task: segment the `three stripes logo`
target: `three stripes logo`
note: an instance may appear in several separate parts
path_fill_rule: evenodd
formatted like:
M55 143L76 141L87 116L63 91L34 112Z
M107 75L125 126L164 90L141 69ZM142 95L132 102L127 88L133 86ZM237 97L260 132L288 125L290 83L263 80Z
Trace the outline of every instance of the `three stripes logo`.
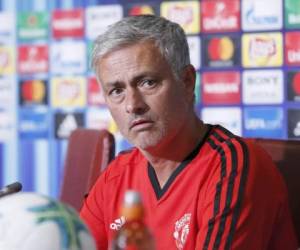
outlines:
M124 224L125 222L125 218L126 217L122 216L121 217L115 220L114 221L114 222L110 224L110 229L118 231Z

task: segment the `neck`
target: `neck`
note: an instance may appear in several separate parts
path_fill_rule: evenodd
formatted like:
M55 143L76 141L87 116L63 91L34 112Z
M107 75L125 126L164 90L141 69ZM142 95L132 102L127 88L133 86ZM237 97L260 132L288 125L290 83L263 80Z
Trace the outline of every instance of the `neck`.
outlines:
M159 182L161 187L163 187L165 183L173 172L178 166L195 148L198 144L203 138L206 133L207 129L206 125L195 116L191 121L184 126L176 136L167 142L164 143L164 145L159 145L149 150L140 150L153 167L156 173Z

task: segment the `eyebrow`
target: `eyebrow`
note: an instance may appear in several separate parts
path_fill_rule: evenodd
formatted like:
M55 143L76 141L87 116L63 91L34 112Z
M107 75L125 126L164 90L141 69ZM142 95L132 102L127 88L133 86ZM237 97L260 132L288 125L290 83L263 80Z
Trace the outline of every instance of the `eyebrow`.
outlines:
M143 72L133 77L130 81L130 85L134 84L134 83L138 82L142 79L148 76L153 77L154 77L154 74L153 73L148 71L148 72L146 71L144 72ZM102 85L104 85L104 89L106 86L107 88L118 87L123 85L123 81L115 80L117 81L106 82L108 83Z

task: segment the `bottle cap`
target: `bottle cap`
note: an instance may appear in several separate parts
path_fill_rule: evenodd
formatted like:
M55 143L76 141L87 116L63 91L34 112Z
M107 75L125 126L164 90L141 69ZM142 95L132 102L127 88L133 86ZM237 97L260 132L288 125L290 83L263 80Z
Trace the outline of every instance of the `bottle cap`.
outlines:
M142 203L141 200L140 194L137 191L133 190L129 190L125 192L124 200L124 204L127 206L129 206Z

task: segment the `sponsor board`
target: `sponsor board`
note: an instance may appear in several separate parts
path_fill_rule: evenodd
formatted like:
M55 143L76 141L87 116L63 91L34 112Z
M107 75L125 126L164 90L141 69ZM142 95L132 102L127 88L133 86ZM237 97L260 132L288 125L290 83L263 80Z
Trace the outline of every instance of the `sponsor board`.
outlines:
M1 78L0 79L0 108L4 108L9 109L16 106L16 85L17 85L14 77L3 77Z
M287 74L287 97L288 101L291 101L300 102L300 71L288 71Z
M282 107L244 107L244 137L254 137L277 138L284 138L285 134L284 127L284 115Z
M11 108L0 108L0 127L1 133L5 131L3 130L9 130L16 129L16 119L15 114ZM2 135L1 134L1 138L3 138L6 136Z
M71 112L69 113L54 113L54 118L55 138L60 139L68 139L72 131L80 127L84 127L84 114L81 112Z
M20 87L20 92L19 90L20 96L20 104L23 105L46 105L47 103L48 90L47 89L47 80L39 79L28 79L26 80L21 80L19 85Z
M4 25L0 25L0 45L11 45L15 43L15 15L11 12L2 12L4 11L0 12L0 24L6 24Z
M80 8L79 9L65 10L57 9L52 12L52 18L51 22L52 34L53 38L58 39L67 37L80 38L84 36L84 10Z
M95 77L89 77L88 80L88 86L87 101L88 105L95 106L101 105L105 105L105 101L100 83L98 83Z
M190 58L191 64L196 68L194 69L199 70L201 65L201 61L200 60L201 57L200 52L201 44L200 37L196 36L188 36L187 39L188 44L190 52Z
M92 108L88 110L86 114L86 126L87 128L96 129L103 129L112 130L112 126L114 126L112 118L110 113L108 109L106 108Z
M242 124L241 109L238 107L205 107L201 110L201 114L202 120L206 123L213 124L217 124L221 125L229 130L233 133L237 135L241 135L242 133Z
M144 15L159 15L159 11L160 7L159 3L152 1L154 2L140 3L126 3L124 7L124 12L125 16Z
M237 71L226 71L222 72L202 72L202 101L204 105L210 105L231 104L239 104L241 100L241 88L240 73Z
M50 60L51 60L50 66L50 70L52 74L82 74L86 72L87 68L87 64L86 57L87 59L86 50L86 44L82 41L61 41L52 43L51 48Z
M35 139L48 138L49 134L49 115L46 109L20 109L19 114L19 128L18 126L19 136L23 139Z
M300 109L288 109L287 117L288 121L288 138L295 139L300 139Z
M300 32L289 32L285 33L285 63L289 66L300 66Z
M18 13L17 22L17 29L18 39L21 40L44 39L48 39L48 30L49 16L48 12L20 12L22 13Z
M196 1L172 1L170 2L162 2L161 5L161 16L162 16L168 19L181 25L181 26L187 34L196 34L200 32L200 3Z
M3 75L11 75L15 73L15 57L14 48L12 47L4 46L0 46L0 76Z
M242 29L246 31L274 30L282 28L283 19L282 14L282 0L242 0Z
M242 37L242 61L244 67L278 67L282 65L283 61L283 49L282 34L278 32L273 33L262 33L244 34Z
M225 32L238 31L240 28L240 0L218 0L220 1L203 0L201 3L201 32Z
M47 73L48 71L48 46L46 45L21 45L18 49L18 72L21 74L30 74Z
M284 1L285 15L285 27L288 28L300 28L300 1L298 0L286 0Z
M240 65L240 37L236 35L231 35L227 34L229 35L224 35L204 36L202 39L203 62L203 66L208 67L231 67Z
M11 110L3 109L0 108L0 142L8 142L8 141L13 139L16 129L16 119L14 114Z
M283 74L282 70L249 70L243 72L243 103L248 105L257 104L282 104L284 99L284 87Z
M99 35L105 32L108 26L120 20L123 16L123 9L121 5L117 4L112 4L114 5L91 6L86 8L86 35L88 39L93 40Z
M50 82L51 90L51 103L53 107L60 108L67 108L84 107L86 103L86 78L79 76L77 77L53 77Z

